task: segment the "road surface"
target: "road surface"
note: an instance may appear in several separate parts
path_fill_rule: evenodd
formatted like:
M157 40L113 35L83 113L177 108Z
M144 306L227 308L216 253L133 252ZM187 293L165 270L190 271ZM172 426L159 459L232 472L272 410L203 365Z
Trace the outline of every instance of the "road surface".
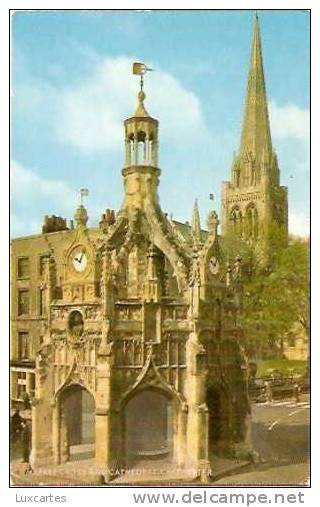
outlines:
M219 480L215 484L236 485L307 485L309 477L309 398L305 395L298 404L293 400L260 404L253 404L252 409L252 440L254 449L259 453L260 463L251 466L247 470Z

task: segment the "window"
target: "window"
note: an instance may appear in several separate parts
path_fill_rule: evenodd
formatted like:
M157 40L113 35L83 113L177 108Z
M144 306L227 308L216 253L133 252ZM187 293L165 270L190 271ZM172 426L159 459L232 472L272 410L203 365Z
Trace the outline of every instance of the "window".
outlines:
M25 289L23 289L18 291L18 315L25 315L29 314L30 308L29 294L29 290Z
M23 400L25 396L27 391L26 386L26 372L20 371L18 371L17 376L17 399Z
M30 261L28 257L22 257L18 259L18 278L28 278L30 275Z
M25 332L19 332L18 335L18 358L22 360L31 358L30 357L30 348L29 333L24 331Z
M43 276L45 273L46 257L45 255L41 255L39 259L39 272L40 276Z

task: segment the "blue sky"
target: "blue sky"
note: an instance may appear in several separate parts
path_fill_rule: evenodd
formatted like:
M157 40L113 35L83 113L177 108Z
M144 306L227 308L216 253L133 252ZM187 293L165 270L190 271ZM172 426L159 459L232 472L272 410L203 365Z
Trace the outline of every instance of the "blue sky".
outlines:
M131 73L131 63L136 60L145 62L156 70L146 77L146 106L151 115L160 120L160 165L162 172L159 191L162 208L182 221L190 219L194 199L198 198L203 224L211 205L220 210L221 181L229 179L233 151L238 149L251 44L253 12L249 11L154 11L150 12L118 11L38 11L14 13L12 21L12 190L12 235L17 236L39 232L43 216L52 213L71 218L78 201L78 189L88 187L90 194L86 201L91 225L96 225L102 211L107 207L119 209L122 199L123 134L122 121L135 110L138 81ZM267 91L270 106L273 143L278 155L281 174L281 183L289 187L289 223L291 231L298 234L307 234L309 221L309 14L302 11L260 11L260 20ZM215 202L209 201L209 193L215 193Z

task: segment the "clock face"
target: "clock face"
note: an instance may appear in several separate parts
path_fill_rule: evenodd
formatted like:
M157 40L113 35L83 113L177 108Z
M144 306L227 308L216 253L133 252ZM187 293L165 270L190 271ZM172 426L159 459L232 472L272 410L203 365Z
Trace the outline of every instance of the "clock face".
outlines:
M87 266L88 262L87 256L84 247L77 247L73 252L71 256L71 260L73 268L79 273L84 272Z

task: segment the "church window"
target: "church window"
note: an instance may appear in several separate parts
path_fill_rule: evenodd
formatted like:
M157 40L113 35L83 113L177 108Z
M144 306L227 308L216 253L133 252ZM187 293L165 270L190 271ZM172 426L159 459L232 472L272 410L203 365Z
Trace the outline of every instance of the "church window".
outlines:
M258 238L258 214L256 208L254 204L250 204L247 208L246 213L246 235L248 239Z
M237 236L241 236L242 234L242 225L243 227L242 220L242 214L239 208L237 207L232 210L230 218L232 223L233 231Z

